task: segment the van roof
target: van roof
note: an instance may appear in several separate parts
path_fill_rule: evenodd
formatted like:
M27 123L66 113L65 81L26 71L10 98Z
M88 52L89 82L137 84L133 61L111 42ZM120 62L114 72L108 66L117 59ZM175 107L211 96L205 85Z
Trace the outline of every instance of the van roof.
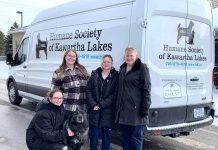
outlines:
M32 25L36 24L43 21L61 17L74 14L84 13L92 10L103 9L104 9L110 6L110 7L114 5L123 5L137 0L109 0L111 1L105 0L91 0L93 1L87 0L74 0L74 1L67 3L54 7L52 7L43 11L38 14L32 23Z

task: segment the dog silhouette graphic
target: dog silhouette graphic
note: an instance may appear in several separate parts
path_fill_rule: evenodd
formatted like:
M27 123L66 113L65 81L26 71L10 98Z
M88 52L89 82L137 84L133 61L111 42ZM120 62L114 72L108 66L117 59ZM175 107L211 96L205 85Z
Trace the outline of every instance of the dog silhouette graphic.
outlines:
M40 58L41 56L38 55L41 53L38 53L42 50L43 50L46 56L46 60L47 58L47 38L46 41L42 41L40 38L40 32L37 36L36 52L36 58Z
M178 33L177 31L177 44L179 44L179 41L182 36L188 37L188 40L186 40L187 45L188 44L194 44L194 35L195 33L193 29L192 29L194 25L195 24L191 21L190 20L189 25L187 28L179 27L181 26L181 22L178 26L177 29Z

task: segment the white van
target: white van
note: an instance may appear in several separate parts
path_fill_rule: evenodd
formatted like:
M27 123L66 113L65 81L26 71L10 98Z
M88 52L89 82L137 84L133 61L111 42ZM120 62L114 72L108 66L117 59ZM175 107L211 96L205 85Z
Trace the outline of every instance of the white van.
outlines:
M42 100L46 93L50 89L53 70L57 69L62 60L63 54L67 49L72 48L78 52L80 62L90 71L96 68L100 65L100 60L104 54L111 54L114 59L114 66L118 69L123 61L124 49L129 46L134 47L138 50L140 59L147 64L150 70L151 80L152 85L151 94L152 105L149 114L149 124L145 133L149 135L169 135L174 136L183 135L187 135L194 129L210 125L213 121L214 112L213 105L213 80L214 56L212 24L212 16L211 3L207 0L75 0L75 1L43 11L36 17L27 31L13 61L9 54L7 57L7 63L11 65L10 74L7 83L9 93L10 103L18 105L25 98L39 101Z

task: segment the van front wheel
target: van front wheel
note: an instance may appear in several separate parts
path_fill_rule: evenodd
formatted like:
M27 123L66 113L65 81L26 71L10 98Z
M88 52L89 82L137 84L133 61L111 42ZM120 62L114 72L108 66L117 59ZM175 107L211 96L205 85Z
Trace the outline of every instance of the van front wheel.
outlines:
M15 105L19 105L21 103L22 99L23 98L18 95L18 91L16 87L14 82L10 82L12 83L9 83L8 93L9 97L9 101L13 104Z

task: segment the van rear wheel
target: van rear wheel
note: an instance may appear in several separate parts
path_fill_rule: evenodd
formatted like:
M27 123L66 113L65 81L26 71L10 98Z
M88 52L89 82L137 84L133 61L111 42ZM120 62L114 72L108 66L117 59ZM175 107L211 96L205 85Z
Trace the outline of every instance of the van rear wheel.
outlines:
M21 103L22 99L23 98L18 95L18 91L16 87L14 82L10 82L12 83L9 83L8 93L9 97L9 101L13 104L15 105L19 105Z

